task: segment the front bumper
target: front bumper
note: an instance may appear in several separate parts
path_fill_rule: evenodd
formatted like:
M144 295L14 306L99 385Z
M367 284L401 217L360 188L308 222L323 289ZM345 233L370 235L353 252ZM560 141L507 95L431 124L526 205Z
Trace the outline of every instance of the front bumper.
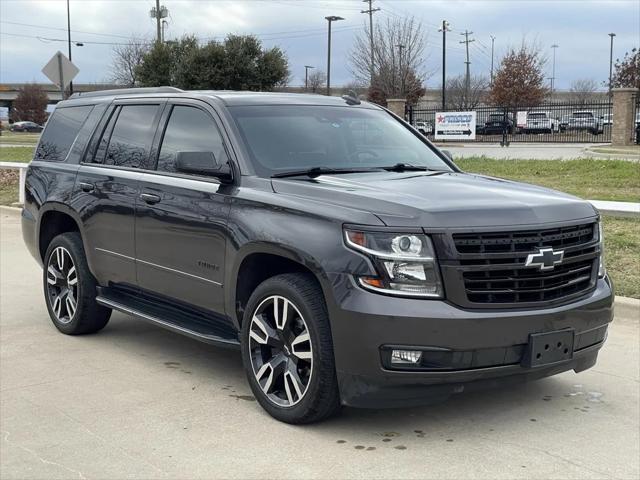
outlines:
M606 330L613 317L613 291L608 279L598 279L596 289L586 296L567 305L527 310L503 309L464 310L445 301L419 300L389 297L365 291L355 285L348 275L335 274L331 278L338 303L329 305L337 373L342 401L345 405L376 408L418 405L441 400L459 392L536 379L570 370L578 372L593 366L606 336ZM414 347L427 347L467 355L468 360L464 368L453 367L428 371L400 371L383 368L380 348L387 345ZM575 330L574 354L571 360L531 368L521 367L520 360L530 334L567 329Z

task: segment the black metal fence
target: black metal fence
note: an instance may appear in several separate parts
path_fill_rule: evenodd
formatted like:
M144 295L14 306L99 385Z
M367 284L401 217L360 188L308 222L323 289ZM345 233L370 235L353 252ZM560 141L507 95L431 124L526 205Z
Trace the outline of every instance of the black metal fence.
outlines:
M472 110L476 112L476 131L475 140L464 141L500 143L506 145L512 142L587 143L606 143L611 141L612 103L605 100L582 103L548 102L535 106L506 107L502 106L479 106ZM432 140L441 141L435 138L436 123L436 113L442 112L442 108L430 108L408 107L406 113L406 120L419 129Z

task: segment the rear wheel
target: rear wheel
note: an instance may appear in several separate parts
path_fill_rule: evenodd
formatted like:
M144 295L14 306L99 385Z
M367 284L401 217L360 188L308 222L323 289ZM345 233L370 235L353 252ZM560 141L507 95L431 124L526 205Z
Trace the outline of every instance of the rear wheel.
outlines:
M298 424L315 422L324 419L336 412L340 407L329 321L322 292L314 278L305 274L283 274L269 279L259 285L248 302L244 317L241 336L243 362L252 391L263 408L276 419L287 423Z
M111 314L111 310L100 305L95 300L97 293L95 279L88 268L81 237L78 232L69 232L57 236L51 242L46 251L44 261L43 283L46 302L50 317L57 329L63 333L71 335L91 333L101 330L107 323Z

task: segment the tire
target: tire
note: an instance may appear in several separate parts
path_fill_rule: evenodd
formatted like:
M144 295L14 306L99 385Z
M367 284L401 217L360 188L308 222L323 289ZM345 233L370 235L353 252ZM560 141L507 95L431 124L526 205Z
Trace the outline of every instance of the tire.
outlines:
M275 419L290 424L308 424L328 418L339 410L340 404L329 319L322 291L314 277L308 274L283 274L268 279L258 286L249 299L244 315L241 333L242 356L244 366L251 389L260 405ZM286 322L282 323L283 311L287 311Z
M101 306L96 302L97 284L88 267L80 234L76 232L69 232L56 236L51 242L45 252L43 274L43 285L46 304L51 319L56 328L61 332L68 335L77 335L97 332L106 326L111 314L111 309Z

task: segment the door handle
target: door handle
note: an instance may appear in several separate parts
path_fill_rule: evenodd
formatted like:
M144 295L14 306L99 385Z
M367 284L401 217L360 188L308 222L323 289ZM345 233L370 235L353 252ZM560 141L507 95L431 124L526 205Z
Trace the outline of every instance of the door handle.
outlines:
M95 188L94 184L83 182L79 182L80 189L84 192L92 192Z
M143 193L140 196L141 199L148 204L154 204L159 203L161 199L160 196L152 194Z

